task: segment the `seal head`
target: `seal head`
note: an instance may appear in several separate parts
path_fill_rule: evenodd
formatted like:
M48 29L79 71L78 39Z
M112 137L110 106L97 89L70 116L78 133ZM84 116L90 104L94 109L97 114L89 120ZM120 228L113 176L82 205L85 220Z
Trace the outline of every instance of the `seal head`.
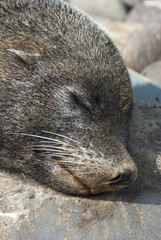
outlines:
M0 97L0 168L15 173L22 173L50 187L66 193L88 195L117 190L126 187L133 183L137 176L137 168L126 148L129 135L129 124L132 108L132 92L128 72L118 51L113 43L105 32L85 14L68 4L60 1L44 0L30 0L24 1L14 0L12 1L0 2Z

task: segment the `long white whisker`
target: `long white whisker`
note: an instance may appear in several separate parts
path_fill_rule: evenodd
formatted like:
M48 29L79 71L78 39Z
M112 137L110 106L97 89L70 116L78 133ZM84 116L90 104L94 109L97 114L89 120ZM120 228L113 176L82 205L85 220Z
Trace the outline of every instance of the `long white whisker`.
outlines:
M51 141L55 141L55 139L53 139L46 137L41 136L32 134L20 133L11 133L9 134L17 135L26 136L33 137L37 138L44 139ZM58 139L57 141L59 141Z
M31 148L27 149L26 147L26 151L27 150L31 149L29 150L39 151L46 151L53 152L66 153L63 151L55 150L48 148Z
M58 142L58 144L61 143L63 145L67 146L68 147L74 148L77 149L77 147L74 146L74 145L67 144L66 142L61 142L61 141L57 140L55 144L57 144L57 142ZM40 143L51 143L51 141L40 141ZM58 141L59 141L59 142Z
M66 164L67 166L71 164L71 166L74 165L74 166L78 165L81 166L79 165L83 166L86 166L86 164L83 164L78 162L64 161L61 160L60 163Z
M54 152L67 155L67 154L71 154L72 157L73 155L72 154L76 152L74 151L70 151L68 150L62 151L54 149L56 150L48 148L32 148L29 150L38 151L47 151L51 153L52 152ZM30 149L25 149L28 150Z
M51 157L51 152L49 151L50 152L45 151L47 152L42 152L41 155L46 156L46 155L50 155ZM56 156L60 158L62 156Z
M80 144L82 143L78 141L65 136L60 134L54 133L48 131L42 130L42 132L54 135L64 138L68 140L73 141Z
M50 151L51 156L58 156L56 155L60 156L58 155L63 156L67 156L79 158L81 159L82 158L78 155L73 154L71 153L72 154L68 153L62 153L64 154L57 152L59 153L55 153L55 151L54 150L50 150L46 149L46 151ZM51 153L54 152L54 154Z
M17 135L26 136L38 138L48 140L51 142L57 142L63 144L67 144L64 142L59 140L46 137L32 134L18 133L11 133L9 134Z
M70 149L61 147L58 147L50 145L30 145L32 146L28 146L24 149L37 149L35 150L40 149L44 150L42 149L44 148L55 149L67 151L71 151L76 152L74 149Z

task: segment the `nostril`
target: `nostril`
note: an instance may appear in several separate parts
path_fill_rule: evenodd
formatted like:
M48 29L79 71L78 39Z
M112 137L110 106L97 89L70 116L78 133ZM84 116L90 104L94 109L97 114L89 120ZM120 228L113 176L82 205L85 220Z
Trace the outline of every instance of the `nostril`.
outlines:
M116 178L112 179L108 182L108 185L112 186L115 185L130 185L133 181L133 172L129 169L125 169L127 170L123 170L125 171L120 173L119 174Z
M112 179L108 182L108 185L116 185L120 182L122 177L122 173L121 172L118 176Z

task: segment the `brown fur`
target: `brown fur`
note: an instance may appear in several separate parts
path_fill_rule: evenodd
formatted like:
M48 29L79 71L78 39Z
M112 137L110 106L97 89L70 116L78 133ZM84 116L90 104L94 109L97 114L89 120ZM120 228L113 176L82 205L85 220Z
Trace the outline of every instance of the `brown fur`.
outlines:
M132 107L132 91L127 70L117 49L109 38L90 18L80 11L61 1L45 0L30 0L26 1L15 0L11 1L0 2L0 133L0 168L16 173L22 173L57 190L73 194L82 194L87 195L116 190L129 185L136 179L137 169L126 148L128 137L128 128ZM119 174L128 172L129 183L112 185L107 184L113 179L117 178Z

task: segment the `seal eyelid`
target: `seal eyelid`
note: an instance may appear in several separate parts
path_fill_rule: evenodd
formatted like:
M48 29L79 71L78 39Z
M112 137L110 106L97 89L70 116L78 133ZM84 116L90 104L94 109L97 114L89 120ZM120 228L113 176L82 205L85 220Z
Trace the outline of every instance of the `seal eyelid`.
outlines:
M89 114L94 114L94 113L93 109L91 105L87 100L82 98L76 91L70 90L71 95L73 99L76 104L82 106L84 109L89 110L87 111L91 113Z

